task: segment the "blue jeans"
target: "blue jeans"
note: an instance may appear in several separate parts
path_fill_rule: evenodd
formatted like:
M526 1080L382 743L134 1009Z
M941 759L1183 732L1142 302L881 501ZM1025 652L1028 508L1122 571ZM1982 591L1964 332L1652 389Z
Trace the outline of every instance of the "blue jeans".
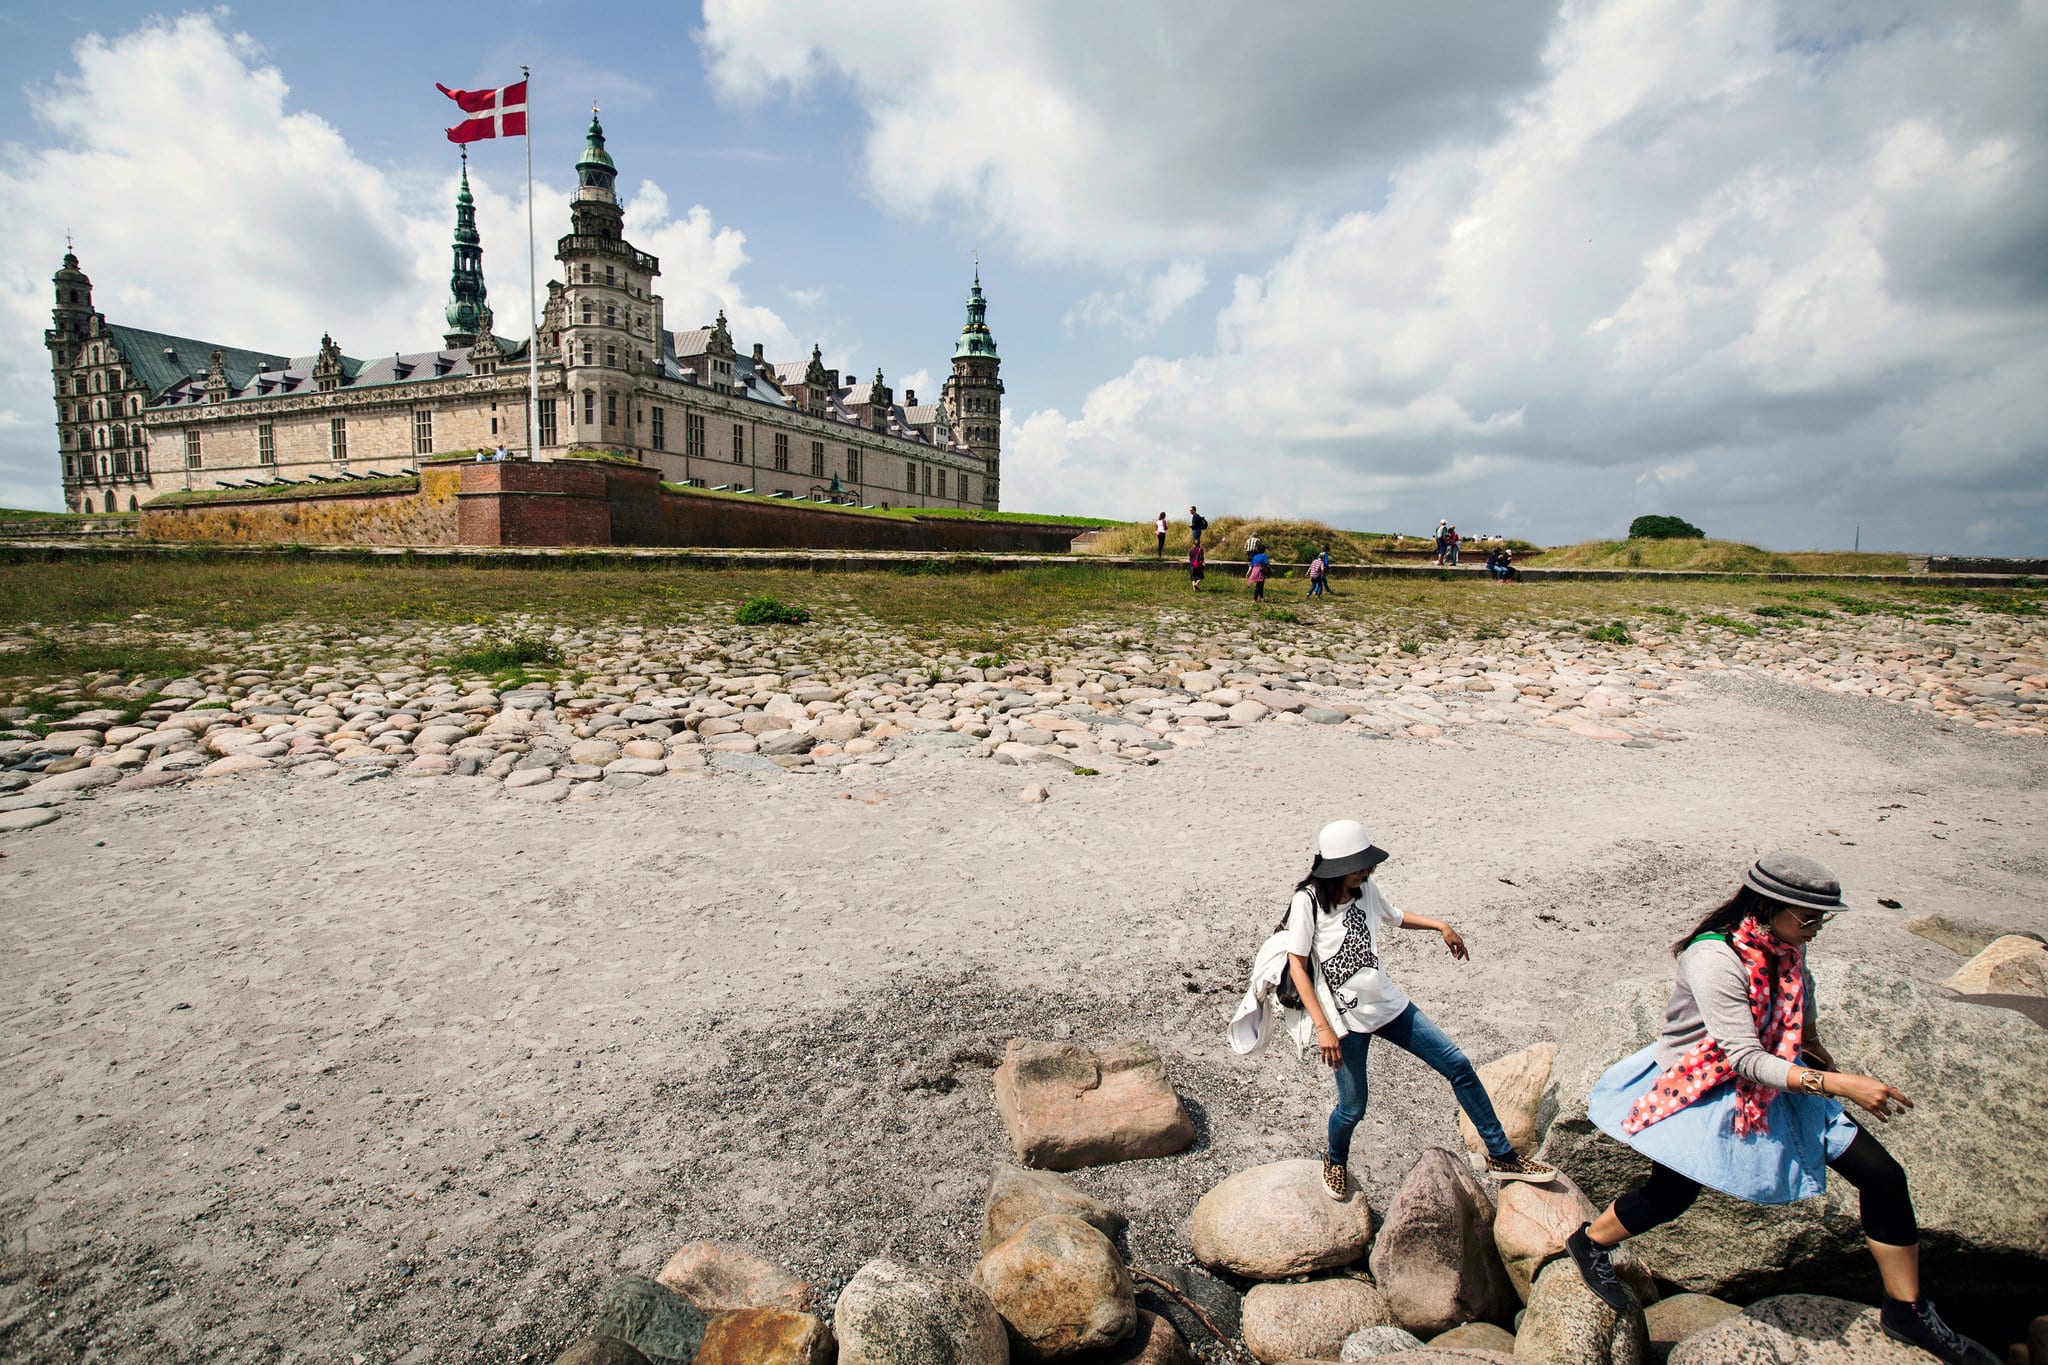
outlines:
M1340 1039L1342 1063L1336 1070L1338 1100L1328 1122L1328 1160L1338 1164L1347 1164L1353 1132L1364 1116L1368 1098L1367 1061L1371 1042L1376 1035L1412 1054L1450 1081L1460 1106L1473 1123L1490 1154L1505 1157L1513 1152L1481 1081L1465 1054L1449 1037L1411 1002L1400 1015L1373 1033L1348 1033Z

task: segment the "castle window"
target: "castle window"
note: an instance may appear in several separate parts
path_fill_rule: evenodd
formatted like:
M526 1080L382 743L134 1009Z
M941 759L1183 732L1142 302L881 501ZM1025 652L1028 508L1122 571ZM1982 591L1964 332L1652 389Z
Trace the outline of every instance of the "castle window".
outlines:
M260 465L275 465L274 424L269 421L263 421L258 423L257 434L257 458Z
M139 415L140 405L141 399L136 396L130 396L127 401L127 406L128 414L132 416Z
M849 447L847 453L847 481L857 486L862 480L862 469L861 465L862 453L857 449Z
M593 364L594 350L593 343L586 339L582 344L581 352L582 356L582 364L586 366Z
M104 399L95 399L93 403L93 418L96 420L103 420L106 416L106 407Z
M617 409L617 395L613 393L606 393L606 414L605 419L606 425L616 425L618 420Z
M616 286L615 269L613 266L608 264L605 268L605 284L608 286Z
M434 448L433 435L433 415L431 409L416 409L413 414L413 453L418 454L431 454Z
M923 474L924 494L928 497L932 492L932 470L930 466L925 466ZM943 488L940 495L943 496Z
M106 428L102 427L96 429L94 442L95 448L102 449L106 449L108 444Z
M127 461L125 449L116 451L113 457L113 472L117 475L125 476L127 472Z
M665 410L660 406L654 406L651 410L650 441L654 450L665 450Z
M596 425L595 390L585 389L583 393L583 424L587 426Z
M583 263L580 268L580 282L586 284L591 283L592 277L591 268L588 263Z
M202 468L203 458L200 432L189 430L185 433L185 468L194 470Z
M741 424L735 422L732 426L732 440L733 462L737 464L745 464L745 427Z
M604 349L604 358L606 367L617 367L617 354L615 345L607 344Z
M111 472L110 458L105 454L98 456L97 465L99 473L102 478L109 477Z
M707 450L705 417L701 414L686 413L686 458L705 458Z
M773 447L773 468L779 472L787 472L789 467L790 443L788 433L778 432L774 434Z
M913 462L906 462L906 491L913 493L917 492L917 465Z
M76 480L76 457L67 453L63 458L64 477L66 481Z
M811 441L811 476L815 478L824 478L826 473L825 450L825 444L821 441Z
M540 445L550 447L558 444L557 431L557 415L556 400L551 398L539 400L539 423Z
M595 305L593 301L587 299L582 302L581 309L581 319L583 324L588 325L594 323Z
M605 308L605 325L608 327L617 327L617 310L613 305L607 304Z
M125 428L117 424L111 430L111 445L116 448L125 448L126 438Z
M330 419L330 452L332 460L337 464L345 464L348 458L346 421L344 417L337 416Z
M137 497L131 494L128 501L128 511L134 512L138 510L138 502Z
M969 501L969 486L968 475L962 471L958 476L958 500L964 502Z
M141 434L141 429L137 428L132 436L133 451L131 459L131 467L137 475L144 476L148 474L147 452Z

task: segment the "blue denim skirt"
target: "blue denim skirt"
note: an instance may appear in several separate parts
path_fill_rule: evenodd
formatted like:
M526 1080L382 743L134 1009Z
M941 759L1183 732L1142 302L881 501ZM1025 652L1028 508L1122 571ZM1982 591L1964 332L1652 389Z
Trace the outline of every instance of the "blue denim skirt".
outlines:
M1624 1131L1623 1122L1638 1098L1649 1090L1662 1072L1653 1044L1617 1063L1605 1072L1588 1097L1589 1118L1605 1133L1652 1160L1722 1193L1757 1204L1782 1204L1824 1193L1827 1161L1840 1156L1860 1130L1833 1098L1778 1091L1768 1106L1766 1131L1739 1138L1732 1127L1738 1103L1733 1080L1713 1088L1692 1104L1632 1135Z

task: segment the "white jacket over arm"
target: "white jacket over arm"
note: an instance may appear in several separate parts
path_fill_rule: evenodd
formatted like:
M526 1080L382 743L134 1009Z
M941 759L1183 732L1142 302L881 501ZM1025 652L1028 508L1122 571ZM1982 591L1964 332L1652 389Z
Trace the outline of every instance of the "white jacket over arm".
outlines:
M1276 1018L1292 1038L1299 1054L1314 1044L1314 1023L1305 1010L1285 1009L1276 998L1277 986L1289 967L1286 933L1276 933L1266 940L1255 957L1250 983L1229 1024L1228 1037L1231 1048L1241 1055L1259 1055L1267 1044ZM1336 1019L1337 1009L1320 970L1311 973L1317 999L1326 1019Z

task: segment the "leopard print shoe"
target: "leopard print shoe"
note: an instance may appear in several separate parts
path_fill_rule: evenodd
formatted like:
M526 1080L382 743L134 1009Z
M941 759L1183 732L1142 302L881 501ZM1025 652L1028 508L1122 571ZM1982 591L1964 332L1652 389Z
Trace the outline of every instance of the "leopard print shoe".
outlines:
M1330 1161L1326 1159L1322 1166L1322 1179L1326 1191L1332 1199L1341 1201L1347 1198L1349 1190L1348 1170L1346 1165Z

